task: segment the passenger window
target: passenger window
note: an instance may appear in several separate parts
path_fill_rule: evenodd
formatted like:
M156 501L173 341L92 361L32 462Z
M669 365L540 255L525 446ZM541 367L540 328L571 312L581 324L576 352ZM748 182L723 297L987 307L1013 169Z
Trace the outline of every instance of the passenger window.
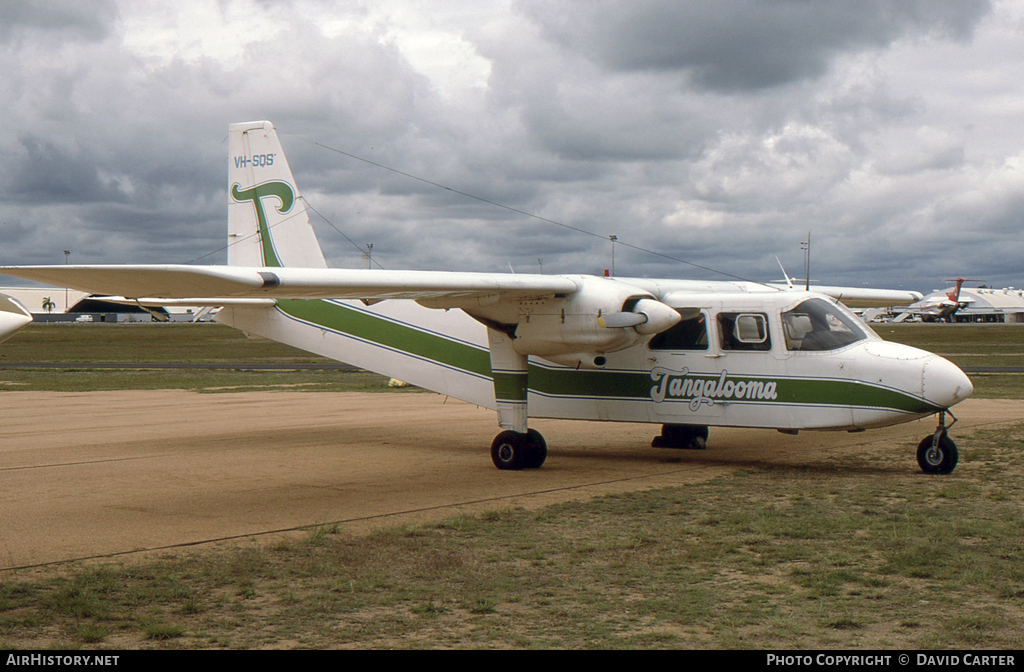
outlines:
M771 349L771 344L766 315L759 313L720 313L718 319L721 341L723 350L742 351L766 351Z
M708 350L708 344L707 329L705 315L698 309L684 309L677 309L681 316L681 321L669 329L654 336L649 343L649 348L653 350Z

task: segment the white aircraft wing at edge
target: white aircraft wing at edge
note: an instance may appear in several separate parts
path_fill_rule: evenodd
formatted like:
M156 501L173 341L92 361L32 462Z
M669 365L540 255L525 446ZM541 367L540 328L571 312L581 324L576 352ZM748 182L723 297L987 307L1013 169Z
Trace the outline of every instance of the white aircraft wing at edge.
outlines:
M849 305L854 301L861 307L880 307L886 305L910 304L923 298L923 294L915 291L884 289L877 289L860 287L824 286L811 284L810 291L826 295L844 302ZM768 283L773 287L783 290L791 289L780 283Z
M460 307L501 300L526 300L572 295L581 284L571 276L553 275L399 270L167 265L54 265L0 267L0 274L31 280L133 302L143 299L150 305L183 305L191 299L190 305L242 305L241 299L310 299L315 298L375 300L408 299L431 302L433 307ZM910 291L831 286L813 286L812 290L839 300L884 303L910 303L921 299L921 293ZM657 284L664 291L720 291L724 285L739 291L798 291L785 285L775 284L659 280ZM649 282L642 279L617 278L644 288Z
M501 297L507 299L529 299L571 294L578 289L578 284L565 276L517 274L416 271L166 265L90 266L58 266L0 267L2 274L103 295L118 296L134 299L238 299L242 298L281 299L331 298L336 299L385 299L450 300L452 307Z

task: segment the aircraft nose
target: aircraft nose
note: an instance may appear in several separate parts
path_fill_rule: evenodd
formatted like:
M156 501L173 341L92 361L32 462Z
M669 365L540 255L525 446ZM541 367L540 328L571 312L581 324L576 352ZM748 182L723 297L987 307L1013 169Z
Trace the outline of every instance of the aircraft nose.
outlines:
M973 391L973 385L964 372L958 367L944 358L932 355L924 364L922 375L922 391L925 399L943 408L947 408L956 404L970 396Z

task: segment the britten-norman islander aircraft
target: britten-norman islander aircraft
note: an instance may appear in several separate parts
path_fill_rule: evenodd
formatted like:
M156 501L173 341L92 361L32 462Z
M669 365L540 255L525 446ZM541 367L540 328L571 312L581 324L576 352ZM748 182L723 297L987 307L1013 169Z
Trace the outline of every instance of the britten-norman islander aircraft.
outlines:
M205 305L222 307L215 318L224 324L496 410L501 431L491 443L492 462L500 469L538 468L546 461L547 447L541 434L527 425L529 417L656 423L663 426L652 445L704 449L709 426L769 428L793 434L803 430L860 431L938 414L938 428L921 441L916 457L927 473L949 473L957 466L957 448L947 434L949 408L972 394L972 383L958 367L935 354L882 340L847 308L826 294L745 282L716 282L563 275L328 269L272 123L261 121L229 126L228 266L155 265L3 267L0 273L149 305ZM878 290L828 288L826 293L845 298L879 298ZM920 297L908 292L887 292L886 298L910 302Z

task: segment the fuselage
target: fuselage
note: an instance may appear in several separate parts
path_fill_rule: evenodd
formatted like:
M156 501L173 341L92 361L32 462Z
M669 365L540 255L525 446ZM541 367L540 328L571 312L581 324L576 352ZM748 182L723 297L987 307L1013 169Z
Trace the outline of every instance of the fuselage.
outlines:
M529 416L635 422L776 428L784 430L856 430L905 422L944 410L970 395L973 388L967 376L948 360L916 348L884 341L853 313L825 297L811 293L750 287L742 283L691 283L683 281L617 280L641 290L678 311L682 319L675 327L629 347L601 354L599 366L569 366L531 355L527 377ZM218 319L227 324L492 409L497 405L485 326L462 311L428 309L408 300L391 300L368 306L358 301L280 300L274 308L225 308ZM539 306L533 320L551 314L550 307Z

